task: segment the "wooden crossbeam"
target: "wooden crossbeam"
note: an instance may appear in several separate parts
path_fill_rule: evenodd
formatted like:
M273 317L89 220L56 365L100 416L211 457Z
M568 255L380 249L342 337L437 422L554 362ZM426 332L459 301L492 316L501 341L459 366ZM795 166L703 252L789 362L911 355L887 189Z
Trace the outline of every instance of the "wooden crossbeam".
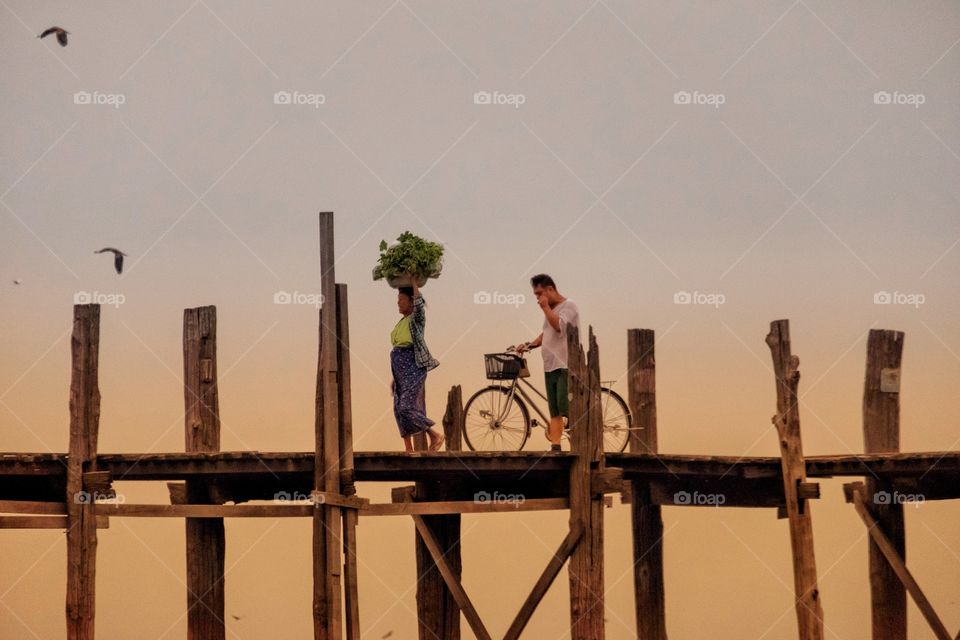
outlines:
M938 640L955 640L948 632L929 601L912 575L892 542L885 532L882 526L873 515L864 500L863 493L864 483L851 483L843 486L851 497L854 507L868 529L870 536L917 605L921 612L933 631Z
M96 515L119 517L176 517L199 518L248 517L312 517L317 504L309 502L290 502L285 504L241 505L171 504L136 504L99 502L94 505ZM526 511L563 510L569 508L569 500L565 498L528 499L522 503L451 501L404 503L371 503L366 499L350 497L348 505L342 505L354 510L361 516L395 516L422 515L502 513ZM0 501L0 513L11 514L66 515L66 502ZM604 501L605 507L612 507L612 496L605 496Z
M434 535L421 516L413 515L414 522L440 573L474 633L479 640L492 640L490 636L468 596L444 557L442 550Z
M24 516L0 516L0 529L65 529L69 527L68 519L66 515L59 516L39 515L26 515ZM97 515L96 518L96 528L103 529L109 528L109 517Z
M557 551L551 558L505 635L503 640L517 640L528 623L532 615L582 537L584 532L584 526L582 521L577 521L569 531Z

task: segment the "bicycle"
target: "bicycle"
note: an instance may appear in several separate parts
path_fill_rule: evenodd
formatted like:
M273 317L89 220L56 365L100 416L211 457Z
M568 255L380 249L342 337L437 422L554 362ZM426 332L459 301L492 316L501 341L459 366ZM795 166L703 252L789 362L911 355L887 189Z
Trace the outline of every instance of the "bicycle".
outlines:
M522 450L534 427L542 427L545 433L550 420L537 403L517 381L521 382L545 402L547 397L525 378L530 376L525 359L513 352L515 347L508 347L503 353L484 354L487 379L498 381L473 394L467 402L464 411L464 440L470 450L505 451ZM607 386L601 386L601 399L604 452L622 452L626 448L630 431L634 430L629 409L622 397ZM542 421L531 419L528 403ZM562 437L569 438L568 427L564 426Z

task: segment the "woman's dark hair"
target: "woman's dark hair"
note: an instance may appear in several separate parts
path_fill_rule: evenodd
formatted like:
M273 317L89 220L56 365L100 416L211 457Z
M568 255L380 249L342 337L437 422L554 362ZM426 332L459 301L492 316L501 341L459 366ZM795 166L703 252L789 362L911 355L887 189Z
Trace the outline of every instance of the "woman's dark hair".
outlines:
M407 296L412 299L414 291L413 292L413 287L404 286L398 288L398 292Z
M534 287L540 286L545 287L552 287L556 289L555 283L551 276L544 274L539 274L531 277L531 286Z

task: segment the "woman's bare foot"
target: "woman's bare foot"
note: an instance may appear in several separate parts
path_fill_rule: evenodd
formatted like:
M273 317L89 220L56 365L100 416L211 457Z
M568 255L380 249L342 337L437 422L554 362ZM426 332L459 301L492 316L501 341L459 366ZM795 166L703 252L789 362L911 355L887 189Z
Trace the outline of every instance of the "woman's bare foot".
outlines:
M443 435L431 430L427 432L430 437L431 443L430 441L429 450L434 451L438 451L443 444L445 439Z

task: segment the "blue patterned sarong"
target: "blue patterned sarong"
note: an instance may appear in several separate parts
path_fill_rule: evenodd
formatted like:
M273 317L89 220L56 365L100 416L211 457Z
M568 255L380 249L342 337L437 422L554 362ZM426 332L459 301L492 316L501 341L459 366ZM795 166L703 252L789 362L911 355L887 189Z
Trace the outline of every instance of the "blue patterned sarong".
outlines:
M425 431L436 423L427 417L425 411L425 384L427 370L416 365L414 350L409 347L394 347L391 352L391 367L394 380L394 413L401 436L411 436Z

